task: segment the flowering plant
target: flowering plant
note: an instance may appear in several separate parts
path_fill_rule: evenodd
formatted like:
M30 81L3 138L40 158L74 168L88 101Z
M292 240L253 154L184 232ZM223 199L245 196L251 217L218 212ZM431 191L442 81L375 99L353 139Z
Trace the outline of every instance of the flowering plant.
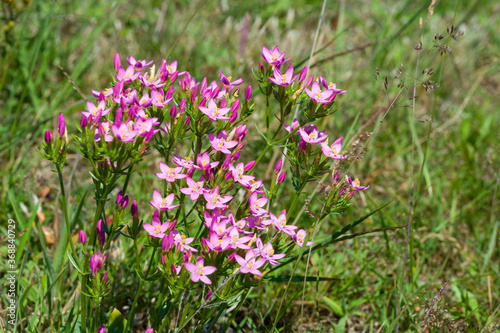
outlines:
M315 249L311 234L320 222L331 213L342 213L350 206L353 193L370 188L348 176L340 177L346 155L341 154L343 137L334 137L332 146L328 144L329 134L317 128L316 121L335 112L337 95L347 93L321 77L307 76L307 66L297 73L292 65L283 66L289 59L275 47L272 51L263 46L262 55L265 61L255 74L259 89L266 101L265 131L256 126L266 143L255 160L246 160L248 122L257 108L251 86L243 87L243 79L233 80L221 70L219 81L197 80L189 73L177 70L177 60L169 64L164 59L157 68L152 62L129 57L124 65L117 54L114 59L115 74L110 88L92 91L95 101L88 101L81 117L79 133L72 136L75 148L90 162L90 174L95 186L96 209L92 222L79 231L79 244L75 245L69 236L69 259L80 275L82 331L105 331L108 321L103 308L111 289L121 287L114 284L113 266L123 264L125 260L113 256L110 249L120 246L135 259L126 261L136 273L139 281L124 330L132 329L140 295L145 287L158 288L156 303L149 308L150 333L173 327L178 331L189 326L196 332L206 325L213 327L221 313L220 308L241 305L248 292L278 266L298 259L293 254L295 247ZM153 151L161 160L150 173L156 176L156 185L150 192L149 208L139 213L140 202L129 199L128 188L135 169ZM331 175L329 190L322 193L321 212L313 225L297 225L300 196L307 184L325 175ZM42 154L54 163L60 178L70 140L62 114L58 122L57 139L47 130ZM283 147L282 156L275 165L272 179L267 179L257 172L266 151ZM290 202L280 202L278 196L289 190ZM292 181L293 189L286 189L286 177ZM68 221L66 204L64 220ZM112 196L115 204L108 204ZM245 91L241 100L240 89ZM273 96L277 107L272 106Z

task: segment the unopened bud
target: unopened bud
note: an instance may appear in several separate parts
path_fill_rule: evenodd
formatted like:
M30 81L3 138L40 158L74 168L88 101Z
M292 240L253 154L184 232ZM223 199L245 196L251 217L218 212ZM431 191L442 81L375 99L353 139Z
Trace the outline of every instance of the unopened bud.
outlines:
M118 53L117 52L114 56L114 67L117 72L120 69L121 65L121 61Z
M283 183L283 182L285 179L285 172L283 172L280 174L279 175L277 179L277 183L279 184Z
M65 135L66 127L64 117L62 113L60 113L58 119L57 127L58 129L58 133L60 137L63 137Z
M237 111L233 111L229 118L229 123L233 123L237 120L238 114L238 112Z
M131 206L131 215L134 216L138 216L138 208L136 200L133 200Z
M175 105L173 105L170 111L170 116L173 118L175 118L177 114L177 106Z
M246 101L249 101L252 97L252 90L251 86L248 86L245 92L245 93L244 97Z
M307 67L304 67L301 71L299 75L298 81L301 82L303 82L305 79L308 71Z
M238 151L234 153L231 159L232 163L235 163L239 158L241 151L242 150L238 150Z
M49 130L45 132L44 139L47 144L50 144L52 141L52 132Z
M83 114L80 120L80 125L82 129L87 127L88 122L88 118L84 115Z
M246 171L250 171L254 166L256 162L255 160L249 162L245 165L244 170Z
M79 233L79 242L83 244L85 244L87 241L87 237L84 231L85 230L80 230Z
M120 205L123 199L123 191L119 191L119 193L118 193L115 201L116 205Z
M279 159L275 167L275 172L276 174L280 172L281 171L282 163L283 162L282 159Z
M314 80L314 75L312 75L307 79L306 83L306 87L309 87L312 83Z
M129 199L129 197L130 196L126 195L121 202L121 206L124 210L128 205Z
M108 273L106 272L105 272L102 279L102 281L105 285L109 280Z

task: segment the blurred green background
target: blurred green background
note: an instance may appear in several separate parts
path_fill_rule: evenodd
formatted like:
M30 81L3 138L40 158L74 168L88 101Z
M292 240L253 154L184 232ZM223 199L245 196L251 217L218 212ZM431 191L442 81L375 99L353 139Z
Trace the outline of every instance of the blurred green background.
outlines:
M402 283L406 229L381 232L336 244L313 255L307 275L336 278L307 284L302 298L303 283L293 283L287 297L286 313L280 322L285 332L294 330L349 332L385 332L399 324L399 331L418 331L430 302L445 282L450 281L433 309L462 330L473 332L500 321L499 179L500 163L499 105L500 1L331 1L326 2L311 70L349 92L337 98L339 112L321 123L333 137L343 136L358 152L369 137L363 159L355 162L350 172L372 187L355 198L355 209L326 222L316 239L323 239L339 227L389 201L394 201L356 231L407 225L411 198L413 198L412 245ZM0 41L0 144L2 188L0 195L0 219L16 218L28 229L36 218L42 225L46 240L57 242L61 217L56 176L36 151L47 128L54 128L58 113L64 113L70 132L76 130L81 110L92 89L101 90L108 87L113 70L113 55L118 52L122 58L132 55L137 59L178 61L180 70L187 70L198 79L218 80L220 70L257 88L252 72L262 60L260 48L279 46L296 64L310 55L323 1L91 1L2 1ZM283 282L270 282L253 291L234 326L246 331L265 332L264 326L273 321ZM71 181L70 200L74 207L90 184L86 164L70 150L66 172ZM35 273L44 271L38 231L33 227L28 243L32 273L24 275L22 284L39 283ZM452 24L465 35L450 40L445 60L434 43L445 44ZM138 195L149 183L146 175L131 186ZM2 248L6 241L5 222L0 223ZM40 311L38 320L50 323L50 314ZM440 84L436 90L423 88L429 80ZM35 311L34 304L26 303L27 318ZM263 120L264 109L256 112L255 123ZM266 160L275 161L279 154L267 153ZM82 222L93 207L83 207ZM423 75L423 70L433 68L434 76ZM258 139L258 133L250 126L250 135ZM418 96L412 109L414 88ZM414 48L421 41L421 52ZM436 33L445 38L436 40Z

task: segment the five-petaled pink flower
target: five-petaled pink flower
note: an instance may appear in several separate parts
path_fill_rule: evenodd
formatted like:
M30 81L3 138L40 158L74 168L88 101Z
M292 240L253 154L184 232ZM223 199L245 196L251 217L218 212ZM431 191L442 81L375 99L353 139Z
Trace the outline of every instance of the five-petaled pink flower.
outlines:
M198 154L197 159L197 164L193 166L195 167L193 168L204 170L209 170L215 168L219 163L218 161L210 163L210 156L208 152L206 152L202 155Z
M294 73L293 66L290 65L288 69L285 73L286 74L282 74L279 69L275 67L273 73L274 74L274 78L271 77L267 78L272 82L278 85L283 86L287 86L294 82L296 80L297 76L298 75L294 75Z
M218 208L223 208L221 209L227 208L226 202L230 201L232 198L232 196L220 196L219 191L219 187L218 184L215 188L210 191L205 192L203 195L207 202L206 209L211 210Z
M124 83L129 83L135 80L139 77L141 73L139 72L135 73L134 66L130 66L125 70L120 66L118 70L118 74L116 76L117 80L120 81L124 81Z
M264 207L268 200L266 196L263 196L259 198L256 197L258 196L257 192L254 192L250 197L249 201L251 210L253 214L258 215L262 215L267 213L267 210L266 210L261 207Z
M262 56L266 62L278 68L284 63L290 60L290 59L285 60L284 58L285 56L285 52L281 53L280 53L278 45L271 50L267 49L264 45L262 51Z
M211 142L211 146L214 150L219 151L227 155L231 154L230 148L234 148L239 143L236 141L226 141L227 139L227 135L225 130L224 130L219 133L219 134L217 138L211 133L208 134L209 141Z
M111 128L113 133L120 141L125 142L132 142L134 141L138 131L137 130L132 128L132 122L128 122L130 123L122 123L118 125L116 123L112 124Z
M193 252L198 252L198 250L188 245L194 241L194 237L187 237L183 235L179 234L176 234L174 238L174 242L176 246L180 246L181 249L187 251L191 250Z
M281 214L277 217L273 214L271 212L270 215L271 219L276 229L285 233L290 236L294 236L295 232L294 230L298 228L297 226L289 225L286 224L286 210L284 209Z
M174 154L173 162L179 166L183 167L187 170L191 170L193 167L194 163L190 158L186 156L184 159L179 156L176 154Z
M326 131L318 132L318 128L313 124L310 124L310 125L303 127L302 126L299 130L302 140L308 143L313 144L317 144L325 140L329 136L324 132Z
M295 118L292 123L293 124L289 125L285 122L284 124L284 128L290 133L294 131L295 129L299 127L299 122L297 118Z
M190 195L190 199L193 201L196 201L200 195L204 193L205 189L203 188L204 182L204 178L202 175L197 183L192 178L188 177L186 180L188 187L186 188L180 188L180 190L183 194Z
M149 202L154 208L166 211L174 209L180 206L181 205L172 205L175 195L176 194L172 193L168 195L164 198L162 196L157 190L154 190L153 197L153 201L149 201Z
M231 109L228 107L219 108L213 99L208 100L208 108L204 106L200 105L198 106L199 110L208 116L210 120L214 121L217 120L229 120L229 117L224 117L224 115L228 113Z
M86 105L87 107L88 112L82 111L82 114L86 116L86 117L90 117L92 115L93 118L99 117L99 118L108 114L111 110L111 108L109 108L105 110L105 101L101 100L96 107L91 101L87 101Z
M229 171L231 171L233 180L241 184L245 187L249 186L251 181L255 178L254 176L242 175L245 170L244 163L242 162L243 163L239 163L236 167L231 164L229 166Z
M154 218L153 216L152 224L146 223L143 224L143 228L148 232L151 237L162 238L164 237L166 231L169 230L169 227L176 225L170 222L171 221L166 221L163 223L160 222L158 211L155 211Z
M93 273L95 274L98 270L102 268L103 265L106 260L107 256L102 254L100 251L98 252L93 254L91 258L90 257L89 265L92 272Z
M334 93L334 91L329 89L322 91L320 86L318 82L316 80L312 85L311 90L305 87L305 91L309 97L311 97L312 100L317 103L328 103L329 101L330 96Z
M341 137L336 140L335 140L331 146L328 145L328 140L323 142L321 142L321 145L322 151L324 155L333 159L336 160L344 159L348 157L348 155L341 155L339 154L341 149L341 143L343 139L343 137Z
M362 186L361 187L360 182L358 179L352 180L351 181L351 177L348 177L346 173L345 178L346 180L351 187L351 189L359 191L361 190L365 190L369 189L370 186Z
M244 259L236 253L235 258L239 265L240 263L240 272L243 273L251 273L254 275L258 276L262 276L262 273L257 269L264 265L267 259L261 258L257 260L256 260L254 252L252 250L248 250L246 253L245 259Z
M258 251L262 258L263 258L267 261L272 265L274 266L279 264L279 262L275 261L283 258L287 255L285 253L277 254L275 254L275 252L271 243L272 242L268 242L264 247L262 241L259 236L256 242L256 243L258 247Z
M128 57L126 59L130 66L132 66L136 69L138 70L141 69L148 67L153 63L153 60L148 62L144 59L140 61L138 61L132 56Z
M301 247L303 246L304 240L306 236L306 232L304 229L300 229L293 237L293 238L298 246ZM315 243L308 241L310 242L307 242L306 246L310 246L314 244Z
M180 174L181 170L182 171L183 167L171 168L168 167L165 163L161 162L160 162L159 166L160 166L161 173L157 173L155 174L158 178L163 179L164 179L168 182L173 182L177 179L182 179L187 177L187 175L185 174Z
M193 282L197 282L200 280L204 283L210 285L212 284L212 281L205 275L210 275L216 271L216 267L212 266L204 266L204 261L203 257L199 256L197 260L195 265L189 262L184 262L184 264L186 268L191 274L190 278Z
M230 75L229 77L225 76L222 70L221 71L220 76L220 80L221 82L229 92L235 87L239 85L243 82L243 79L241 78L231 82L232 77Z

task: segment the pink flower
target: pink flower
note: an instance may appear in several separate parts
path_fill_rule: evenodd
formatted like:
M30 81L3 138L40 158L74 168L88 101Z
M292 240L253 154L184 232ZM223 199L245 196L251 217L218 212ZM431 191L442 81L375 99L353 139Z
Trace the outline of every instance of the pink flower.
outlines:
M243 174L245 168L244 163L239 163L235 168L232 163L229 166L229 171L232 172L232 176L233 180L241 184L246 187L250 185L250 181L251 181L256 177L252 176L244 175Z
M320 81L324 89L328 89L333 90L333 91L335 95L339 94L343 94L347 92L347 91L341 89L337 89L336 86L336 84L331 82L328 84L326 79L320 76Z
M208 134L209 140L210 141L212 145L211 146L214 150L219 151L220 151L225 154L231 154L231 150L227 150L230 148L234 148L239 143L236 141L226 141L227 139L227 135L225 130L224 130L219 133L219 134L217 138L211 133Z
M107 256L102 254L100 251L96 253L90 258L89 264L91 271L95 274L98 270L102 268L103 265L107 258Z
M209 239L206 244L211 251L221 252L227 250L230 243L230 238L227 237L221 238L215 232L211 232L209 238Z
M235 87L239 85L243 82L243 79L241 78L231 82L232 77L231 76L227 77L224 74L222 70L221 69L220 76L220 80L221 82L229 92Z
M214 121L217 120L229 120L229 117L225 117L223 116L231 110L229 107L227 107L219 108L212 98L208 102L208 108L201 105L198 106L201 112L202 112L208 116L210 120Z
M172 101L173 97L165 97L165 93L164 92L161 88L158 90L156 88L152 88L151 92L151 96L152 104L158 107L158 108L162 108L171 101Z
M340 152L341 148L341 143L343 139L343 137L341 137L336 140L335 140L331 146L328 145L328 141L321 142L322 151L324 155L333 159L336 160L344 159L348 157L348 155L339 155L338 153Z
M99 117L99 118L103 116L108 114L111 110L111 108L105 110L105 101L101 100L96 107L91 101L87 101L86 105L87 107L88 112L82 111L82 114L86 116L87 117L93 116L93 118Z
M141 98L140 100L136 101L136 103L139 107L146 108L150 107L152 103L152 99L150 98L148 93L146 92Z
M254 275L258 276L262 276L262 273L257 269L264 265L267 259L261 258L257 260L256 261L254 252L252 250L248 250L246 253L245 259L244 259L240 256L236 254L235 258L239 265L240 263L240 272L243 273L251 273Z
M251 210L254 215L262 215L267 213L267 210L266 210L261 207L264 207L268 200L265 195L259 198L257 198L258 195L255 191L250 197L249 201Z
M153 126L158 124L157 119L158 118L148 118L148 119L144 121L143 119L138 117L136 120L135 124L134 124L139 136L147 136L150 131L153 130ZM155 130L155 134L158 131L160 130Z
M199 252L196 249L188 245L194 241L194 237L190 237L186 238L186 236L178 234L176 234L174 238L174 242L176 246L180 246L181 249L187 251L191 250L193 252Z
M132 66L136 69L142 69L150 66L153 62L153 61L148 62L147 63L145 59L140 61L136 61L136 60L132 55L131 57L127 57L126 59L130 66Z
M315 81L312 85L312 89L310 90L307 88L304 89L307 94L314 102L319 103L327 103L329 102L329 98L334 92L335 91L329 89L324 91L321 90L319 84Z
M294 82L296 80L297 76L298 75L294 75L293 66L290 65L288 69L285 74L283 74L279 71L277 67L275 67L273 72L274 76L274 78L270 77L269 80L274 83L281 86L287 86Z
M239 237L239 233L238 229L233 227L227 237L230 241L229 246L230 249L238 249L236 248L245 249L247 250L251 248L250 247L244 243L247 243L253 238L250 236Z
M197 165L194 165L194 168L204 170L209 170L215 168L219 163L218 161L210 163L210 156L208 152L206 152L202 155L198 154L197 157Z
M175 154L173 160L173 162L179 166L183 167L187 170L191 170L193 167L194 163L190 158L186 156L184 159L179 156Z
M360 182L358 179L352 180L351 181L351 177L348 177L346 173L345 178L346 180L351 187L351 189L359 191L361 190L365 190L369 189L370 186L360 186Z
M210 191L203 194L205 199L207 200L207 204L206 207L208 210L212 210L218 208L224 209L227 208L226 202L230 201L232 198L232 196L225 196L221 197L219 193L219 186L217 185L214 189Z
M173 168L169 168L165 163L161 162L160 162L159 166L160 166L161 173L157 173L155 174L158 178L163 179L164 179L168 182L172 183L173 182L177 179L182 179L187 177L188 176L184 174L180 174L183 168L181 167Z
M286 254L285 253L279 254L273 254L275 253L272 245L269 241L264 247L260 238L261 237L259 237L256 242L258 247L259 252L262 258L263 258L272 265L274 266L279 264L279 262L275 261L281 259L286 256Z
M120 81L124 81L124 83L129 83L135 80L139 77L140 73L140 72L135 73L134 68L134 66L129 66L126 71L120 66L118 70L118 74L116 76L117 80Z
M204 182L204 178L202 175L197 183L191 178L189 177L186 179L188 187L186 188L180 188L180 190L183 194L190 195L190 200L195 201L198 199L199 195L204 193L205 189L203 188Z
M275 66L278 68L284 63L290 60L291 59L284 60L285 54L285 52L281 53L280 53L278 45L271 50L267 49L264 45L262 51L262 56L266 62L267 62L271 65Z
M210 275L216 271L216 267L212 266L204 266L204 260L201 256L197 258L196 265L189 262L184 262L186 269L191 273L190 277L192 281L196 283L200 280L204 283L210 285L213 283L206 275Z
M170 221L166 221L163 223L159 220L159 216L158 211L155 211L154 218L153 216L152 224L146 223L143 224L143 228L148 232L151 237L159 238L163 238L165 236L165 232L170 229L168 228L172 226L173 226Z
M248 223L248 227L253 228L255 228L259 230L265 230L267 225L271 224L273 222L270 220L264 220L264 217L266 216L259 216L255 217L252 216L248 217L247 216L246 220Z
M306 232L304 229L300 229L293 237L293 238L298 246L301 247L302 247L304 242L304 238L306 237ZM309 241L306 245L306 246L310 246L314 244L314 243Z
M298 228L297 226L289 225L286 224L286 210L283 210L281 214L277 218L274 214L270 213L271 219L276 229L285 233L290 236L292 236L295 234L294 230Z
M132 130L133 125L130 121L127 125L127 123L122 123L118 125L116 123L112 124L111 128L113 133L120 141L125 142L132 142L134 141L136 136L137 136L137 130L133 129Z
M325 131L319 132L318 131L317 127L313 124L303 127L302 126L299 130L302 140L308 143L313 144L317 144L327 139L328 135L324 134Z
M285 122L284 124L284 128L290 133L294 131L295 129L299 127L299 121L295 118L292 123L293 124L289 125Z
M161 195L157 190L154 190L153 197L153 201L149 201L149 202L154 208L166 211L174 209L180 206L181 205L171 205L175 197L174 193L167 195L164 199Z

